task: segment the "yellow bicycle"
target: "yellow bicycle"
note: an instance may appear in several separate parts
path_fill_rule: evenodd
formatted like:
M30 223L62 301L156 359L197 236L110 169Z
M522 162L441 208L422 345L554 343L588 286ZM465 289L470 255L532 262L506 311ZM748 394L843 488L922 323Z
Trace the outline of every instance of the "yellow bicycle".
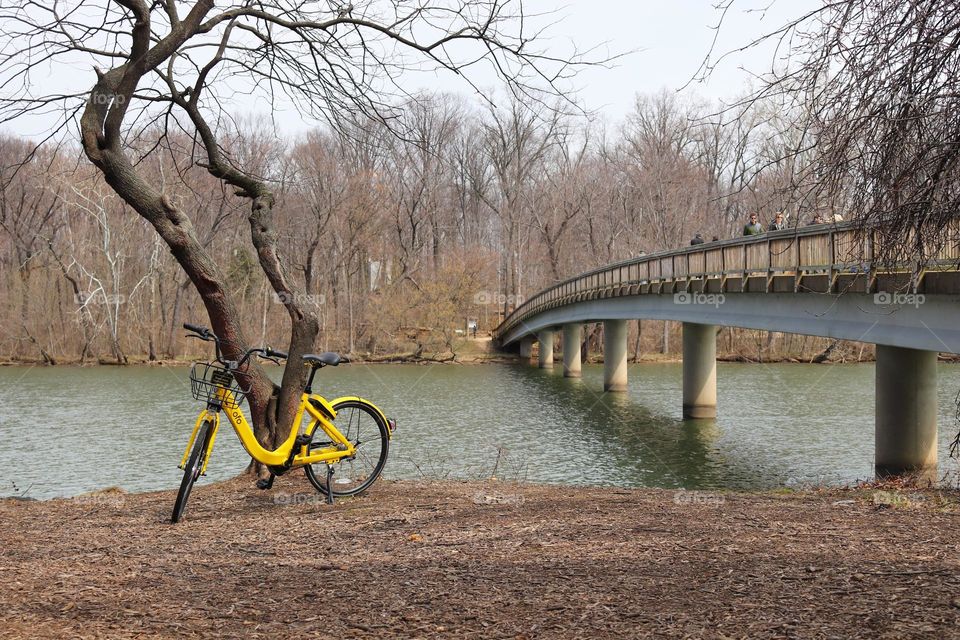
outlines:
M332 502L335 497L357 495L369 488L380 475L386 462L390 441L397 424L371 402L356 396L339 397L331 401L312 393L313 378L320 368L337 365L347 360L332 352L303 355L303 362L312 368L287 437L275 450L268 450L259 443L240 406L247 394L238 380L250 358L256 356L279 363L288 354L268 348L249 349L238 362L223 359L219 338L208 328L187 323L184 327L191 337L215 343L216 359L212 362L195 363L190 374L193 397L207 403L197 420L179 468L185 470L171 519L174 524L181 519L193 485L200 476L205 475L219 425L221 412L225 413L247 453L255 460L267 466L271 473L269 479L258 480L257 487L269 490L275 477L302 466L312 485Z

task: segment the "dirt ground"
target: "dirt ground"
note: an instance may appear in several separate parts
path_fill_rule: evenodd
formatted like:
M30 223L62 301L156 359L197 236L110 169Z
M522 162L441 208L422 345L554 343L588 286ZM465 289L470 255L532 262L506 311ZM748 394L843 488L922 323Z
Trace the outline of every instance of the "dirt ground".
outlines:
M299 476L280 478L271 492L259 492L245 479L196 487L183 523L168 525L173 492L132 495L114 492L43 502L0 500L0 637L319 637L492 638L702 637L725 638L948 637L960 634L960 516L955 497L856 490L762 495L562 487L498 483L380 482L369 495L327 506Z

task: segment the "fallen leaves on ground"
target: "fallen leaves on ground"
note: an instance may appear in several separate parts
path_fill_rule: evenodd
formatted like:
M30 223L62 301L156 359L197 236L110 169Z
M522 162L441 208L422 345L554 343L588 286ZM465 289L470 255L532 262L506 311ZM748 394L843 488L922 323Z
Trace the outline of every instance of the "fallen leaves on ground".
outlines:
M868 490L805 492L786 495L689 492L484 483L381 481L365 496L325 505L299 476L279 478L273 493L257 491L247 478L195 488L183 523L168 524L174 492L32 502L0 499L0 637L221 637L586 638L654 636L751 638L812 637L943 637L956 635L960 618L960 518L952 501L932 492L910 494L909 500L875 500ZM277 489L300 499L275 500Z

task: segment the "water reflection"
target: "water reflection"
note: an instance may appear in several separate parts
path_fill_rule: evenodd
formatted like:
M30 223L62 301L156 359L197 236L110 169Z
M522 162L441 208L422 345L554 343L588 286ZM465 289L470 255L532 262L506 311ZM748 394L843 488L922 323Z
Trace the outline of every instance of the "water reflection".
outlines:
M734 483L739 486L748 486L763 479L765 470L752 461L725 456L717 447L721 431L716 420L683 420L655 412L626 393L602 393L602 385L595 385L583 378L564 378L560 367L544 370L533 367L519 367L516 374L518 382L526 386L539 406L555 409L575 428L580 440L592 439L601 447L606 460L611 466L604 475L609 476L614 484L634 482L646 486L679 487L723 487Z

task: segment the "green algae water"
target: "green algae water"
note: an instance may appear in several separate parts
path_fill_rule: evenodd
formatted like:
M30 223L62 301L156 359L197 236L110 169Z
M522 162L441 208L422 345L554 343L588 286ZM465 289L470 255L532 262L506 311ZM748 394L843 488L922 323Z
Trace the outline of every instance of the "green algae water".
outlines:
M517 481L632 487L764 489L815 484L841 485L872 477L874 430L874 365L719 364L717 421L681 421L681 364L631 364L629 393L602 394L602 366L585 366L582 380L563 379L560 369L544 370L522 365L348 365L321 370L314 388L328 398L354 393L371 399L399 422L384 477L398 479L498 478ZM117 486L131 492L176 488L182 475L177 467L201 404L191 398L187 368L149 367L0 367L0 496L22 495L43 499ZM955 430L955 397L960 386L960 365L939 364L940 474L954 473L959 466L946 455ZM208 471L208 479L224 479L242 472L248 459L225 420Z

